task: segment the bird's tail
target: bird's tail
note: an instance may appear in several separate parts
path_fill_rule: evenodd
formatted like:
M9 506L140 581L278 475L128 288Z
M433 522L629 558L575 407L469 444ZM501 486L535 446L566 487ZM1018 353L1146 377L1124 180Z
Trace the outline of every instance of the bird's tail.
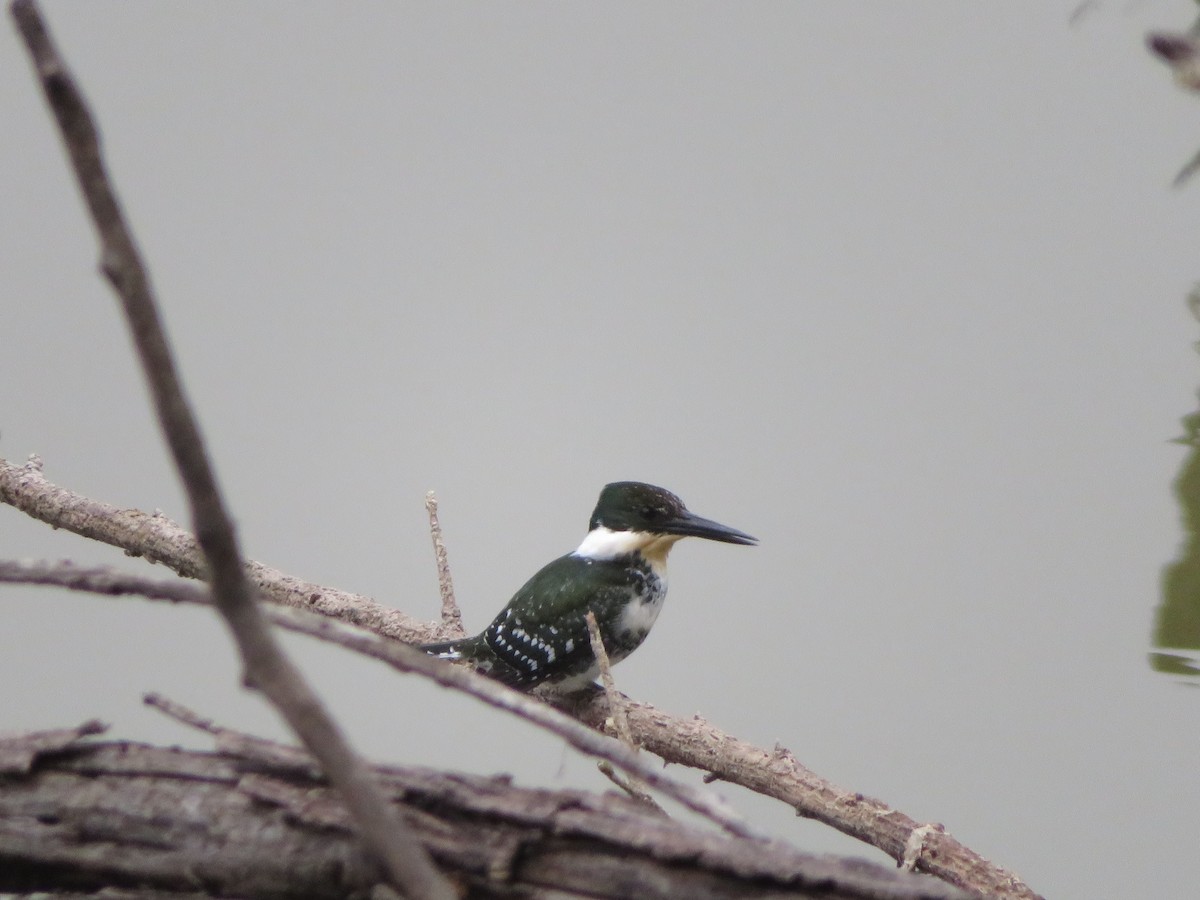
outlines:
M420 645L420 649L431 655L444 659L453 660L460 659L462 655L463 644L465 643L465 639L458 639L450 641Z

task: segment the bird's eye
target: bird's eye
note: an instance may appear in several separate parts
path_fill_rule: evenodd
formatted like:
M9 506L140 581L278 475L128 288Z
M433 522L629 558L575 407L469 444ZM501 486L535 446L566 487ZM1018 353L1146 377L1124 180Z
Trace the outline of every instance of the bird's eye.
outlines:
M649 520L653 520L661 517L662 510L658 508L650 506L644 506L641 511L643 517Z

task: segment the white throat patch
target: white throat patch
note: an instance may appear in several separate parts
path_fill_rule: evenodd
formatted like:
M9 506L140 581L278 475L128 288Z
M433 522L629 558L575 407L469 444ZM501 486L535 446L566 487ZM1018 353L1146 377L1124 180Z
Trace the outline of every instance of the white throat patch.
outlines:
M624 555L641 551L654 540L655 536L646 532L614 531L603 526L599 526L588 533L573 555L598 560L608 560Z
M609 560L633 553L640 553L661 578L665 573L666 559L670 548L683 536L679 535L665 535L633 531L614 531L601 525L589 532L572 555L593 560Z

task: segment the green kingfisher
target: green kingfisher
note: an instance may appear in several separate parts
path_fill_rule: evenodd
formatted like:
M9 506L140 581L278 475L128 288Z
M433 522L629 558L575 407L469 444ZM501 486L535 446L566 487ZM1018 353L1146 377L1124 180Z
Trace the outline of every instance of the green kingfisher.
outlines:
M589 522L589 532L576 550L545 565L515 595L484 631L475 636L421 647L440 658L468 661L475 669L521 691L545 684L557 692L569 692L587 686L600 674L590 640L585 615L593 611L609 660L615 663L630 655L643 641L659 615L667 590L666 562L669 551L678 540L690 536L743 545L756 544L755 537L691 513L676 495L659 487L639 482L617 482L605 485Z

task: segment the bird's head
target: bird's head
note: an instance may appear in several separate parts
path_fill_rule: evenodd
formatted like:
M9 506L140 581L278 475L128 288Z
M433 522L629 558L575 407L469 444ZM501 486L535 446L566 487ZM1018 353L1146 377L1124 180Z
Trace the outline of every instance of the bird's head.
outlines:
M689 536L736 544L751 545L757 542L755 538L741 531L691 513L678 496L662 488L639 482L625 481L610 483L604 487L589 523L589 531L595 533L599 528L610 532L639 534L656 537L672 536L676 539Z

